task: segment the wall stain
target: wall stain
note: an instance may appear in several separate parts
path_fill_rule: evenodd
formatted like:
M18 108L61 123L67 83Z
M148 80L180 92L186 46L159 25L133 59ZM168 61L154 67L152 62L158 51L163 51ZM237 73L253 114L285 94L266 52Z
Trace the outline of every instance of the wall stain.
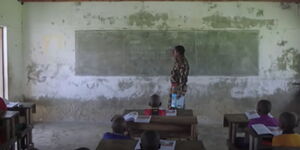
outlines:
M253 13L255 9L256 8L248 8L247 11L248 9L248 13Z
M208 9L208 11L210 11L216 8L217 8L217 4L213 4L211 3Z
M246 28L257 27L261 27L265 26L269 29L271 29L271 27L275 25L275 21L270 19L260 20L262 19L255 19L243 17L236 16L234 17L227 17L216 14L214 15L205 17L203 19L204 24L208 25L214 28L242 28L242 29Z
M121 91L125 91L127 89L131 88L134 84L134 82L132 81L123 81L125 80L121 81L118 83L118 86Z
M108 17L107 20L108 20L110 25L114 24L115 22L115 21L114 17Z
M46 81L47 79L47 77L41 74L44 72L48 70L49 69L49 65L38 65L34 63L31 63L33 64L27 66L27 84L31 82L34 84L38 83L42 83Z
M299 77L300 73L300 54L299 50L298 50L294 48L288 48L290 49L283 50L283 52L282 56L278 57L277 60L277 66L279 70L286 71L288 68L294 70L297 74L296 73L295 77Z
M145 27L152 27L156 25L157 23L161 21L163 23L159 26L166 26L164 25L168 23L166 23L168 19L169 18L167 13L159 13L153 14L149 12L141 10L141 11L138 12L133 14L128 17L128 25L132 26Z
M61 68L62 68L63 64L56 64L56 69L50 78L53 79L57 77Z
M279 46L284 46L289 42L284 40L283 40L279 42L276 44Z
M264 11L261 9L259 9L256 14L257 17L264 16Z
M106 18L104 17L98 16L98 19L102 24L106 24L105 23Z

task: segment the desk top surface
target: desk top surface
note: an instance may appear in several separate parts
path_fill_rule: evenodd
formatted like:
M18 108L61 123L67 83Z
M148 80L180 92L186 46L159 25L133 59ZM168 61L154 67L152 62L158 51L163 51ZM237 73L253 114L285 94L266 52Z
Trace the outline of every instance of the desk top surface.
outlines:
M248 120L245 114L241 113L237 114L226 114L224 115L224 119L223 126L225 127L229 126L229 123L234 123L247 124L248 122Z
M177 116L193 116L193 110L188 109L186 110L177 110ZM139 113L139 114L143 114L144 113L144 109L126 109L124 112L124 114L135 111Z
M0 114L0 119L10 119L17 116L18 114L19 116L19 112L17 111L6 111Z
M137 141L133 140L101 140L99 144L98 145L97 150L134 150L134 149L136 145ZM205 148L202 142L203 141L176 141L176 143L175 150L205 150Z
M16 102L19 104L13 107L8 107L9 110L13 110L28 109L32 109L33 113L37 112L36 111L36 104L35 103L25 102Z

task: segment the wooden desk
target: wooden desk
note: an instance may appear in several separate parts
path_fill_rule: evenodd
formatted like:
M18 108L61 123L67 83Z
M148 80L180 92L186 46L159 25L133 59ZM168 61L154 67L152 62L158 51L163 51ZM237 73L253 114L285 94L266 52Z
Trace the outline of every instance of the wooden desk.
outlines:
M193 116L193 111L191 110L183 110L179 109L181 110L177 110L177 116ZM144 109L127 109L129 110L125 110L124 113L124 114L135 111L136 112L137 112L142 115L144 114Z
M18 121L19 112L15 111L7 111L5 112L0 114L0 120L3 121L4 121L5 129L5 137L6 143L2 145L1 144L1 148L6 149L10 147L14 147L14 143L16 140L16 136L15 123L17 119Z
M18 149L20 149L21 144L20 144L24 137L26 137L24 143L26 144L22 146L24 147L31 148L35 147L32 145L34 145L32 139L32 131L33 127L32 116L33 113L36 113L36 104L32 103L20 102L18 102L18 105L13 107L8 107L8 110L19 111L21 116L25 118L26 129L23 131L17 134L18 136Z
M259 135L251 128L247 128L246 132L248 133L249 137L249 150L256 150L264 148L267 148L265 147L264 147L258 143L261 143L264 138L267 138L272 139L273 135Z
M197 117L193 116L192 117L192 112L191 110L185 111L187 110L177 111L178 116L152 116L150 122L151 123L141 123L129 122L127 123L128 127L129 133L133 138L138 137L140 137L142 133L146 130L153 130L159 132L160 135L162 139L187 139L196 140L197 138ZM132 111L136 111L142 114L143 110L125 110L124 114L125 114Z
M229 138L228 138L231 143L234 143L236 138L237 130L237 128L246 128L248 123L248 120L245 114L225 114L224 117L223 126L225 127L229 127Z
M34 124L32 122L32 114L35 113L36 113L36 104L32 103L20 102L18 102L18 105L13 107L8 107L8 110L13 111L19 111L21 116L24 116L25 118L25 123L28 125Z
M134 149L136 145L137 141L133 140L101 140L99 144L98 145L96 150L134 150ZM205 150L205 148L202 142L203 141L176 141L176 143L175 150Z

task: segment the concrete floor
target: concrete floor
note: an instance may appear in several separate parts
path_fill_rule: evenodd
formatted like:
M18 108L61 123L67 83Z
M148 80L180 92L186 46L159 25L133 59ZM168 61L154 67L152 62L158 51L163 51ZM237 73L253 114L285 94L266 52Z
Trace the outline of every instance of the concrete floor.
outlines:
M99 141L101 140L103 132L110 131L110 123L86 123L64 122L60 122L58 123L36 123L33 132L33 140L36 148L40 150L73 150L79 147L86 147L92 149L90 150L95 150ZM225 129L220 125L201 125L198 130L199 138L203 141L205 146L207 150L225 150L227 149L225 141L228 135L227 129Z

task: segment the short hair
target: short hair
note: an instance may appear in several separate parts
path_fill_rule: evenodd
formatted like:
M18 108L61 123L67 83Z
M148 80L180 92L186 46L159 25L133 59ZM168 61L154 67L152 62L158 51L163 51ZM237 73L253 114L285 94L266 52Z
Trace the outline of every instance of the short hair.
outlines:
M258 114L265 114L265 115L271 112L272 105L270 101L268 100L260 100L257 105L257 108Z
M114 133L116 133L123 134L126 130L126 122L124 118L122 117L124 116L115 116L112 120L112 129Z
M151 107L158 107L162 104L161 103L159 95L155 94L154 93L151 97L149 104Z
M279 119L280 123L280 127L285 130L293 130L294 128L298 126L298 121L297 117L295 113L287 112L283 112L282 114L281 112Z
M85 147L81 147L76 149L74 150L90 150L90 149Z
M180 45L178 45L174 47L174 50L180 54L180 55L184 56L185 50L184 46Z
M140 145L142 150L158 150L160 147L160 137L158 133L154 131L146 131L142 134L141 139L141 145Z

